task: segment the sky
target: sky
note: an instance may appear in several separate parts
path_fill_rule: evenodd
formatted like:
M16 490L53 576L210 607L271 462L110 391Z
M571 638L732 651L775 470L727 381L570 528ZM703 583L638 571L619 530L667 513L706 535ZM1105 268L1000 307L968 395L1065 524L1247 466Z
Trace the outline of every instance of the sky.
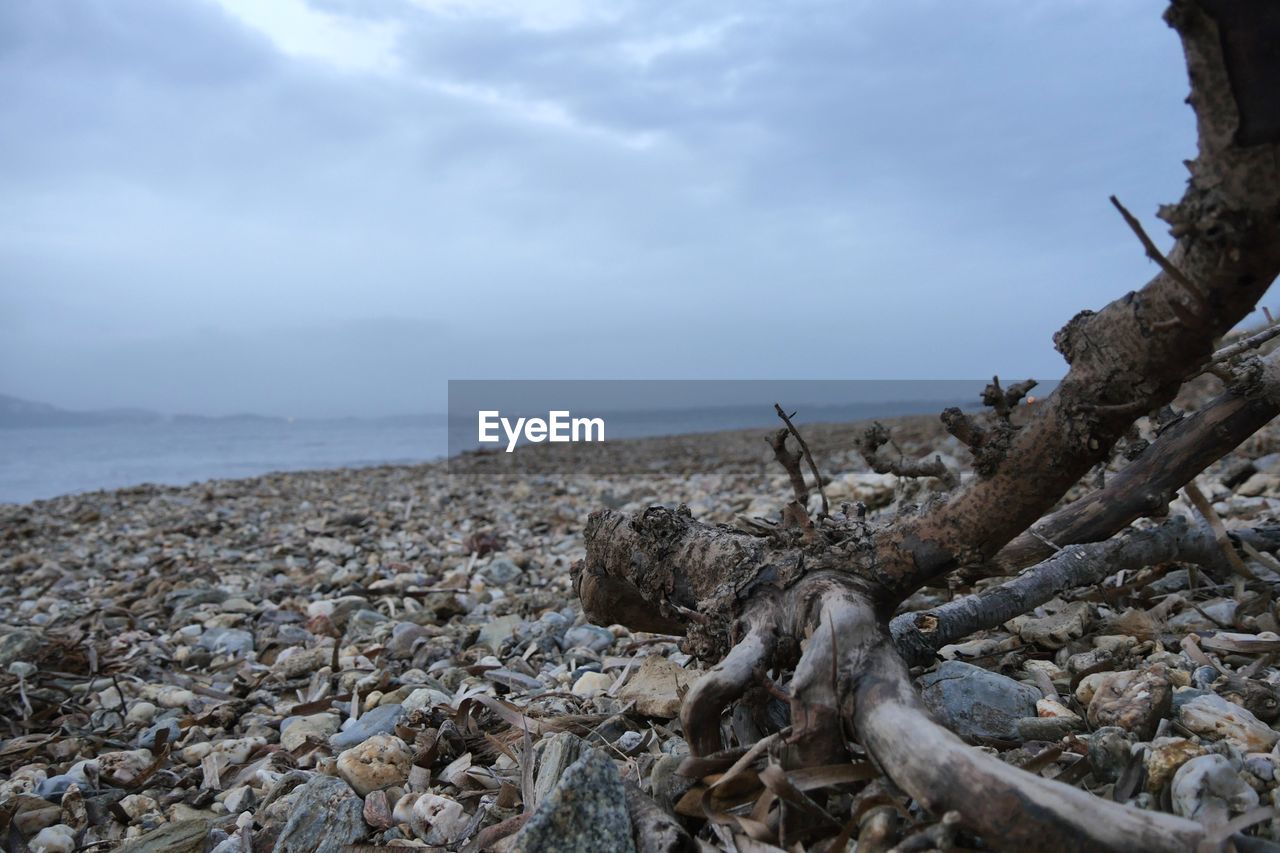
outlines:
M1195 137L1180 49L1155 0L699 0L5 0L0 5L0 392L72 408L138 406L168 412L367 416L442 410L447 379L500 378L1055 378L1065 371L1051 334L1081 308L1096 308L1144 282L1155 270L1106 198L1114 192L1167 244L1155 207L1180 196Z

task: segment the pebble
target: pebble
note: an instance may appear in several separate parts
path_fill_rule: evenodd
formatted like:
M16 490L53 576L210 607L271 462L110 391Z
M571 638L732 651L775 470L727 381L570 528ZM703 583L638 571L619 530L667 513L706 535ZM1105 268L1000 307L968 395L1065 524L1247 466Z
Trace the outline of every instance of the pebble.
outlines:
M1092 726L1119 726L1145 739L1153 734L1161 719L1170 711L1172 691L1164 666L1158 665L1148 670L1111 673L1099 683L1088 707L1087 718Z
M514 853L538 853L553 849L561 853L599 853L606 850L618 853L634 853L635 849L622 780L614 763L597 750L589 749L568 768L548 796L542 801L516 837L513 847Z
M668 658L652 654L634 671L618 693L620 702L632 704L636 713L646 716L672 720L678 716L683 696L700 674L699 671L680 666Z
M295 648L289 650L290 654L278 657L272 667L272 673L286 680L313 673L332 662L333 648L326 645L309 649Z
M324 775L315 775L297 789L287 822L280 831L273 853L342 853L345 847L363 839L369 832L363 818L363 802L343 779Z
M424 687L415 689L407 695L401 704L407 714L417 710L442 705L448 706L452 698L443 692L434 688Z
M488 581L497 585L505 586L519 579L523 573L521 569L508 559L496 559L480 569L480 574Z
M119 848L122 853L202 853L209 835L209 821L203 818L178 818L138 837Z
M1036 704L1041 697L1039 690L1009 678L961 661L945 661L935 672L927 674L920 679L922 697L926 705L955 733L967 739L989 738L1014 739L1018 737L1017 722L1022 717L1037 717Z
M253 789L247 785L240 785L227 791L222 801L228 812L232 814L239 814L251 808L256 802L257 798Z
M413 793L404 795L397 804L395 810L396 819L401 820L411 827L416 836L428 845L447 846L467 827L468 818L462 806L454 800L431 793Z
M495 651L499 650L503 642L511 638L524 622L517 615L506 615L490 621L480 631L476 643Z
M387 654L394 660L407 660L411 658L418 647L433 635L427 627L409 622L401 622L396 624L392 630L391 636L386 643Z
M388 800L387 793L382 790L373 790L365 798L362 814L365 821L372 827L376 829L388 829L396 823L393 818L392 807Z
M396 704L380 705L367 712L354 722L348 721L341 730L329 738L329 745L336 749L345 749L359 744L373 736L393 731L396 725L405 714L403 706Z
M1178 769L1189 760L1205 754L1204 747L1185 738L1158 738L1153 741L1144 758L1147 775L1147 786L1150 791L1157 792L1170 782Z
M1259 802L1258 794L1244 781L1228 759L1220 755L1210 754L1190 759L1177 770L1170 790L1174 812L1210 826L1225 824L1231 815L1241 813L1257 806Z
M1073 695L1079 704L1086 709L1096 692L1098 687L1111 673L1101 672L1096 672L1082 678L1077 685Z
M336 714L328 713L319 713L311 715L287 718L281 722L281 733L280 740L281 746L290 751L296 750L309 740L321 743L325 742L338 731L340 720Z
M574 695L584 697L594 697L608 690L615 680L613 676L598 672L589 671L582 674L574 683L571 689Z
M71 853L76 849L75 830L71 827L64 824L57 824L40 830L29 843L30 853Z
M1226 740L1244 752L1268 752L1280 738L1280 734L1259 720L1249 711L1213 693L1197 697L1181 707L1179 714L1180 721L1190 731L1210 740Z
M157 707L152 703L144 700L133 703L126 716L126 722L130 724L140 724L144 725L150 722L155 716L157 712Z
M400 738L386 734L373 736L356 746L346 750L337 757L336 767L338 773L362 798L373 791L403 784L407 780L413 756L409 748Z
M254 639L252 633L239 629L214 627L207 630L200 637L198 643L200 647L216 654L221 654L236 657L243 657L254 650Z
M34 657L39 651L41 644L40 636L36 631L21 629L5 631L0 631L0 665L6 668L13 663Z
M155 748L160 731L166 732L166 744L172 746L176 744L180 738L182 733L177 718L169 717L152 724L139 734L137 741L137 747L149 751Z
M1060 649L1071 640L1083 636L1089 624L1091 613L1091 606L1086 602L1074 602L1066 605L1057 600L1055 612L1045 616L1020 616L1011 621L1011 625L1024 641L1051 649Z
M1114 783L1129 763L1134 741L1132 735L1125 729L1113 725L1097 729L1089 738L1088 754L1094 776L1100 781L1106 783Z
M616 639L610 630L593 625L585 624L568 629L563 635L562 644L565 648L585 648L595 652L601 652L611 647Z

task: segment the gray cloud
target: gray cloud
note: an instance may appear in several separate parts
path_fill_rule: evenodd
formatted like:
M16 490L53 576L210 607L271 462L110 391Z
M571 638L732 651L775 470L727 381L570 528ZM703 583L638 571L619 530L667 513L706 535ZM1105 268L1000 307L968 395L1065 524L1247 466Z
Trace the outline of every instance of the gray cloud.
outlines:
M436 11L408 0L313 0L312 6L338 24L394 27L394 70L361 72L290 52L211 2L163 0L10 0L0 11L0 391L72 406L114 404L216 412L252 409L285 414L417 411L442 398L446 377L926 377L1061 373L1049 335L1080 307L1096 306L1141 282L1152 270L1105 200L1114 191L1144 215L1178 194L1194 138L1177 42L1159 19L1160 4L967 3L615 3L546 28L501 12Z

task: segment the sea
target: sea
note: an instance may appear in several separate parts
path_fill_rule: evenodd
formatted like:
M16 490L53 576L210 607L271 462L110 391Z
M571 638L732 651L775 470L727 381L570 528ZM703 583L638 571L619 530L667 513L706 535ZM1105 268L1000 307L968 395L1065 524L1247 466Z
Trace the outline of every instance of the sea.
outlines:
M22 503L70 493L126 487L143 483L181 485L213 479L245 478L271 472L422 462L443 457L448 445L444 418L393 422L349 420L218 419L0 429L0 502Z
M214 479L244 478L271 472L419 463L439 459L465 448L449 439L449 420L442 415L385 419L294 420L259 418L160 419L140 422L0 428L0 503L23 503L67 494L147 484L184 485ZM780 422L769 406L717 406L666 411L636 411L608 414L608 438L615 439L777 426ZM807 407L796 423L833 423L936 411L955 402L952 398Z

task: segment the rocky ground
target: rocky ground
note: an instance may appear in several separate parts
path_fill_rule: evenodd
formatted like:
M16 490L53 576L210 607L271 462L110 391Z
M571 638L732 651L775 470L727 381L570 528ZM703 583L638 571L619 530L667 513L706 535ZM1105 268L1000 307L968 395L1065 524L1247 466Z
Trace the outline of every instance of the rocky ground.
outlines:
M0 508L0 837L13 850L330 851L388 846L439 849L590 850L773 849L769 807L778 784L765 749L690 763L677 718L680 697L703 665L682 653L677 639L585 624L572 592L570 565L583 556L582 527L591 508L686 503L697 517L734 525L776 516L788 495L787 479L757 432L629 443L643 476L548 475L512 480L440 464L275 475L177 488L145 486ZM936 665L917 671L927 701L953 730L1003 759L1109 797L1221 824L1243 813L1262 837L1280 838L1278 756L1277 563L1264 555L1250 563L1260 580L1241 583L1187 566L1165 565L1108 581L943 652ZM897 822L899 835L930 827L932 845L984 846L933 822L866 763L810 771L788 783L824 803L835 833ZM1229 527L1272 519L1280 502L1280 439L1268 431L1207 473L1199 483ZM836 503L862 501L873 515L917 499L927 485L869 472L853 449L854 426L806 428ZM894 424L905 450L937 449L957 469L964 454L925 417ZM725 720L730 742L760 737L747 719ZM947 599L939 592L911 600L919 608Z

